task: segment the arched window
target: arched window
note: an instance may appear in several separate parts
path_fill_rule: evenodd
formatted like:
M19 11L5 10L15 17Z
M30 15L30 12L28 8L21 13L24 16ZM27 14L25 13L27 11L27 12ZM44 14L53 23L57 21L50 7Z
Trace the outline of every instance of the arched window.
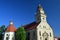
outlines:
M6 40L9 40L9 37L6 37Z
M10 35L6 34L7 38L6 36L6 40L9 40L9 36Z
M42 37L40 37L40 40L42 40Z
M42 19L45 20L45 18Z
M51 38L51 34L50 32L50 36Z
M27 39L28 40L30 40L30 32L28 32Z
M33 31L33 36L35 39L35 31Z
M41 31L39 31L39 35L41 36Z
M44 39L47 40L47 38Z

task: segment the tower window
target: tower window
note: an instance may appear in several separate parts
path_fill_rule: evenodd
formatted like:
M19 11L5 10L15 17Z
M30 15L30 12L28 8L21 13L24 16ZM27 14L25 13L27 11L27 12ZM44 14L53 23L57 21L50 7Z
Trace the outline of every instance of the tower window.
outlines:
M7 38L6 36L6 40L9 40L9 36L10 35L6 34Z
M41 31L39 31L39 35L41 36Z
M9 40L9 37L6 37L6 40Z
M50 32L50 36L51 38L51 34Z
M43 19L44 21L44 18Z

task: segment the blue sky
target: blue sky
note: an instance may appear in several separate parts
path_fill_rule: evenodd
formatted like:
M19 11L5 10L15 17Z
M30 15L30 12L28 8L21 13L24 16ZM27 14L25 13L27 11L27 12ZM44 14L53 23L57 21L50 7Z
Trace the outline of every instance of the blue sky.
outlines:
M22 25L24 25L32 22L35 21L35 16L33 15L35 15L38 4L39 2L41 4L44 9L45 13L47 16L47 21L50 25L52 28L54 32L54 35L58 37L60 37L60 0L0 0L0 26L5 25L7 27L9 25L9 21L12 20L14 22L14 26L17 28L21 26Z

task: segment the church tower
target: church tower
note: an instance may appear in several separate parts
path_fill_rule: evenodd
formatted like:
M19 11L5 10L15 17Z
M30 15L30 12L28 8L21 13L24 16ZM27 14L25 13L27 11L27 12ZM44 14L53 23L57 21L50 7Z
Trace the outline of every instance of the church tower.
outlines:
M37 8L36 14L35 15L35 19L37 19L33 22L24 26L25 29L27 34L26 33L27 37L27 40L54 40L54 38L53 31L51 27L47 22L45 13L41 5L39 4Z
M8 27L6 29L4 36L4 40L15 40L15 33L16 29L14 28L13 23L11 20L10 23Z
M41 5L39 4L35 15L36 21L37 22L46 21L46 16L43 9Z
M51 27L47 22L45 13L41 5L39 4L37 9L35 17L36 19L36 23L40 23L39 24L37 27L37 40L54 40L53 31Z

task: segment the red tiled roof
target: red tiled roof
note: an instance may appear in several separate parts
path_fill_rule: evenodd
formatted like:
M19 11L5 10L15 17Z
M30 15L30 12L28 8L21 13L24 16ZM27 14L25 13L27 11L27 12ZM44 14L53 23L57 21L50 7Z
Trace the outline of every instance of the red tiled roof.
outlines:
M35 29L38 25L40 23L33 22L29 24L28 24L24 26L23 26L26 30L30 30Z
M10 24L6 29L6 32L15 32L16 30L13 25L14 24Z

